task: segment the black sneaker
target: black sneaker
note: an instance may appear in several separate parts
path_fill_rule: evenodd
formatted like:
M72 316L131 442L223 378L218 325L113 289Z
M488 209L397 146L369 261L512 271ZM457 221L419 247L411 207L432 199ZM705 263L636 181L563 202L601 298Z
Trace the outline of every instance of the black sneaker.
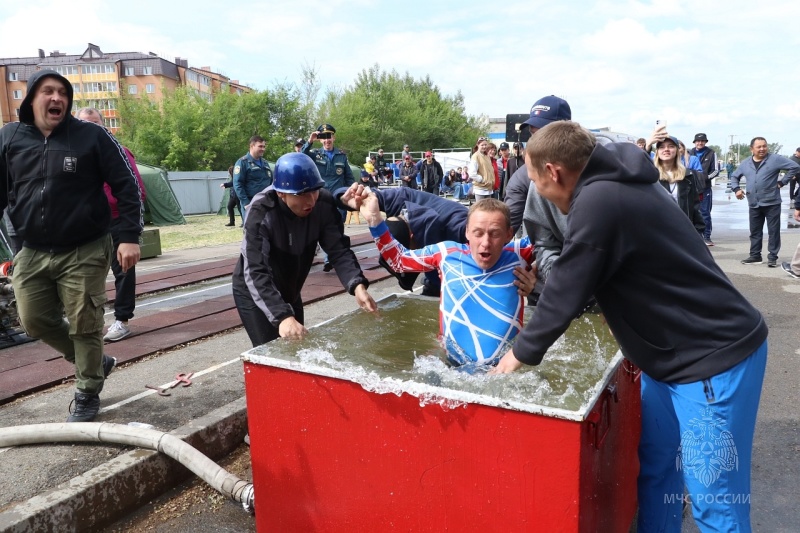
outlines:
M325 262L323 266L323 271L326 272L330 272L333 268L331 263L329 262Z
M412 290L419 274L420 273L401 273L394 271L385 259L381 256L379 256L378 261L379 265L381 266L397 279L399 285L403 290L408 291Z
M102 364L103 368L104 377L107 378L116 366L117 360L116 358L103 354Z
M741 263L747 265L751 265L762 264L763 262L761 257L759 256L751 256L741 261Z
M70 405L70 415L65 422L91 422L98 414L100 405L99 394L76 392L73 400Z
M800 275L794 273L789 262L782 262L781 265L782 269L790 275L791 277L796 279L800 279Z
M710 247L715 245L715 243L709 238L704 238L704 243L708 246Z
M768 264L767 262L768 267L773 268L777 267L777 263L776 259L768 259Z

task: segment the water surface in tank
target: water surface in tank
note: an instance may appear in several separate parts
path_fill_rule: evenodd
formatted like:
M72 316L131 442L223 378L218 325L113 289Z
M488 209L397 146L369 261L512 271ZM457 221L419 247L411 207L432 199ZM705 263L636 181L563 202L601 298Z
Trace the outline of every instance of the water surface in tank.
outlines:
M303 341L277 340L248 352L253 356L262 355L337 370L371 391L403 393L402 387L394 391L389 383L411 381L511 401L534 404L571 411L581 411L587 404L618 350L618 346L599 314L586 314L574 321L568 330L550 349L540 365L524 367L513 375L487 376L485 368L452 368L446 362L444 351L438 342L438 299L399 296L380 301L380 317L360 311L344 314L314 328ZM529 308L524 321L531 319Z

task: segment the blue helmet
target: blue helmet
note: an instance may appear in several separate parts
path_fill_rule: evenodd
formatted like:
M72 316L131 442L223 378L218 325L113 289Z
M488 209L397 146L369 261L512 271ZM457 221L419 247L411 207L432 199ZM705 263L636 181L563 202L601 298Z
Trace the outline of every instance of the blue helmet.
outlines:
M322 179L315 163L310 157L303 153L297 152L292 152L281 156L277 161L275 167L273 187L275 191L284 193L299 194L320 189L325 185Z

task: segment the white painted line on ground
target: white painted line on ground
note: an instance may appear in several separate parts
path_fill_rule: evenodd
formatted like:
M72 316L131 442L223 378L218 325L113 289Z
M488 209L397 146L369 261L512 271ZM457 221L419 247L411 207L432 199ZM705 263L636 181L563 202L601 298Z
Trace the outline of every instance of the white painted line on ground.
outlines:
M107 412L118 408L135 401L157 393L159 392L153 389L149 389L144 392L140 393L114 404L104 407L99 410L99 413ZM213 366L201 371L194 372L190 379L194 379L203 375L213 372L231 364L241 361L239 357L233 359ZM174 380L158 387L164 389L176 384L178 380Z
M150 306L162 303L172 300L186 297L191 296L205 292L218 289L222 287L232 286L231 282L223 284L214 286L187 293L184 293L159 300L155 301L148 302L140 304L138 302L136 305L138 308ZM114 311L113 310L104 314L104 316L113 315Z

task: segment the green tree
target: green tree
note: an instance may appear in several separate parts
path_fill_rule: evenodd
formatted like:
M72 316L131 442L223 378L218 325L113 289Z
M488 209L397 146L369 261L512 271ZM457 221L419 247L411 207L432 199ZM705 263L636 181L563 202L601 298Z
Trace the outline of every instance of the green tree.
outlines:
M472 146L476 138L489 128L485 117L467 117L464 108L464 99L460 92L453 96L444 96L428 76L418 81L409 75L381 71L377 64L359 74L353 86L345 89L330 88L317 103L321 85L315 66L303 65L301 84L279 83L270 89L238 95L225 92L215 93L212 99L187 86L162 91L163 99L158 103L128 94L123 84L119 106L121 142L131 148L139 161L173 170L225 170L247 151L251 135L258 134L267 140L266 159L273 161L292 149L295 138L304 137L320 123L331 123L337 127L337 147L348 150L352 162L360 164L368 152L383 147L389 151L400 151L403 144L408 143L417 150Z
M145 98L135 98L123 93L120 106L121 124L119 135L121 141L132 149L140 161L173 170L225 170L248 150L250 136L258 134L267 140L266 158L273 161L291 149L291 139L302 132L303 118L297 90L286 84L276 86L271 90L236 95L225 92L216 93L211 101L190 87L180 87L172 91L165 91L160 106Z
M396 71L384 72L376 65L359 73L353 86L343 90L334 88L327 92L319 108L319 121L333 124L337 129L337 145L349 152L351 161L360 163L369 151L382 147L389 151L399 151L406 143L419 150L438 148L472 146L476 138L487 129L488 124L485 120L469 117L465 114L463 97L460 92L454 96L444 96L429 77L418 81L408 74L401 76Z

